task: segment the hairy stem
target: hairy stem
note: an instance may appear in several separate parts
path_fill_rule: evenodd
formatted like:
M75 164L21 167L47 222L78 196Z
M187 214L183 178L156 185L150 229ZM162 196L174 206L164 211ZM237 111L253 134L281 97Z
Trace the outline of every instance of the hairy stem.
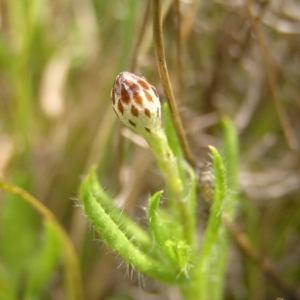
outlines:
M189 244L192 241L193 231L189 221L188 216L187 210L185 204L185 191L180 175L176 159L169 145L165 134L162 128L152 134L150 139L146 137L146 139L157 160L159 166L163 174L169 188L169 191L171 195L171 198L175 200L175 205L177 206L182 225L183 225L183 236Z

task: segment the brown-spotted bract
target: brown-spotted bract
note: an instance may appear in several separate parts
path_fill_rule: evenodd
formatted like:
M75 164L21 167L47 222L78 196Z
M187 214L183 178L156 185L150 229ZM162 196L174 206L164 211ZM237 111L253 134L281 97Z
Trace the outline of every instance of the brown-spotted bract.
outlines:
M116 78L111 91L112 106L116 113L123 123L137 132L142 135L151 134L160 129L161 123L161 106L156 89L151 85L148 82L144 77L141 77L129 72L121 72Z

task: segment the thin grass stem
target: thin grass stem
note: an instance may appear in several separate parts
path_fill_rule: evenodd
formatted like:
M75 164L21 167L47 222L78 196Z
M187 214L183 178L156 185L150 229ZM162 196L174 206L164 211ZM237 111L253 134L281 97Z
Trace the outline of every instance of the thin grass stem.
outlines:
M162 28L161 13L161 0L153 0L153 35L155 52L159 75L161 80L164 91L165 96L169 105L175 127L183 150L185 155L186 160L194 167L196 163L187 141L182 122L180 115L178 111L174 96L172 89L165 58L165 54L163 42Z
M287 144L291 151L297 164L298 168L300 167L299 150L299 144L295 133L291 124L285 108L278 96L277 85L275 71L272 65L271 59L271 55L269 51L263 34L259 25L258 20L253 11L251 7L253 0L247 0L246 5L246 9L250 19L252 28L257 38L258 44L261 52L265 67L266 71L267 79L272 99L275 106L278 117L286 140Z

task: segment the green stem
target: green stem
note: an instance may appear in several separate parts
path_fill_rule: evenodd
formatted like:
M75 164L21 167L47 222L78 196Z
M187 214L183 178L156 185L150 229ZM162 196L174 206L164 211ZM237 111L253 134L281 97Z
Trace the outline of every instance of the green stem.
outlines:
M193 229L189 221L187 209L185 203L186 198L184 186L181 179L176 159L170 147L166 136L162 128L154 132L147 139L147 136L144 136L148 143L156 158L158 164L163 174L170 192L171 199L174 199L175 204L178 210L179 215L182 224L183 236L189 244L193 241Z

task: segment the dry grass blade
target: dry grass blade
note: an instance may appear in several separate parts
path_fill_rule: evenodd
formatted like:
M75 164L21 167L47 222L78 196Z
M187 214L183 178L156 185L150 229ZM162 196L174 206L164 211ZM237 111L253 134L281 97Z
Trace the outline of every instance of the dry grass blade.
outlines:
M134 73L136 72L136 67L137 69L139 51L141 47L143 39L143 38L145 35L146 30L148 21L149 19L151 4L151 0L148 0L146 4L145 10L144 13L142 20L142 24L137 35L136 42L135 46L134 47L131 65L130 67L130 71Z
M299 144L296 135L290 122L289 118L283 105L278 96L277 85L275 73L271 60L271 56L269 52L262 32L259 25L257 17L254 13L252 9L252 0L247 0L246 5L246 9L250 19L253 30L257 38L258 42L262 55L266 70L267 79L269 86L271 94L272 99L274 103L279 120L285 137L287 144L291 151L297 164L298 168L300 167L299 150Z
M162 32L161 11L161 0L153 0L153 35L157 64L160 77L166 98L170 108L172 114L175 127L186 158L189 163L193 166L195 166L195 161L186 138L183 126L182 121L177 108L168 73L165 57L165 53L164 49Z
M183 53L183 42L181 32L181 28L182 20L181 15L180 4L179 0L174 1L174 15L175 15L174 19L176 35L176 54L177 74L177 79L179 87L178 92L179 90L179 103L184 105L185 101L185 89L183 75L182 55Z
M257 265L266 276L290 298L288 299L299 300L300 298L299 293L288 285L280 276L274 269L269 259L261 254L261 253L252 246L246 234L245 234L232 222L224 215L223 220L226 226L234 240L237 245L242 252Z

